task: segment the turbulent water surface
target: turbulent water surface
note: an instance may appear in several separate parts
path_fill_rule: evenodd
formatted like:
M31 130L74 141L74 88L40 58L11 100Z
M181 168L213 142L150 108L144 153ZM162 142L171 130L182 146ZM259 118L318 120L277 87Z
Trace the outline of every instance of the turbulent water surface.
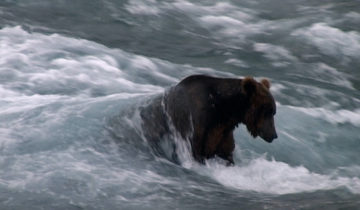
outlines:
M33 209L201 209L360 209L360 2L356 0L325 0L319 1L303 0L285 1L281 0L207 1L183 0L1 0L0 5L0 210ZM259 79L265 77L272 81L271 90L277 102L277 114L275 119L279 137L271 145L259 139L253 140L242 125L235 130L236 148L234 152L235 167L227 167L219 160L209 160L204 166L194 162L185 143L174 133L171 140L175 141L180 164L173 163L166 158L155 155L144 138L139 112L141 107L186 76L192 74L239 77L251 75ZM171 149L165 142L163 149Z

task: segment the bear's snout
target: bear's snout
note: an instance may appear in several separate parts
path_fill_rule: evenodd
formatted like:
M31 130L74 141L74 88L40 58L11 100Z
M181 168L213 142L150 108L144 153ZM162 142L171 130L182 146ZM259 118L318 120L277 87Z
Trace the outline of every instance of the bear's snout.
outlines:
M278 138L276 131L271 137L265 138L263 139L269 143L273 142L274 139Z
M274 139L278 138L276 131L275 130L272 132L267 133L261 132L260 132L259 136L267 142L269 143L273 142Z

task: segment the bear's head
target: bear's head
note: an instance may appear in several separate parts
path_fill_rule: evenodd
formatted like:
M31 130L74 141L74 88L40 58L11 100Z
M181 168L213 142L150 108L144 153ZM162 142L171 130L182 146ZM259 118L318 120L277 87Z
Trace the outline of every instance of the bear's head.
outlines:
M245 113L244 117L243 122L246 126L248 130L254 138L259 136L266 141L270 143L277 138L277 135L274 123L274 116L276 113L276 105L273 97L270 91L270 83L268 80L264 79L259 82L250 77L247 77L242 80L242 90L245 95L248 102L248 108Z

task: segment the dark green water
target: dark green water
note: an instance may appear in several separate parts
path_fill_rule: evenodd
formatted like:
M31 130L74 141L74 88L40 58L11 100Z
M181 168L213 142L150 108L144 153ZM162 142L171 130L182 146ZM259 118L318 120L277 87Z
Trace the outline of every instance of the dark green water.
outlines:
M319 1L297 0L293 1L265 0L248 1L132 0L71 0L2 0L0 7L0 209L221 209L360 209L360 2L327 0ZM206 166L199 165L190 158L188 149L181 139L176 138L181 165L174 164L152 154L142 134L139 107L190 74L241 77L249 75L259 78L265 77L271 79L271 90L277 102L278 111L275 119L279 137L274 143L268 144L260 139L252 140L243 126L235 131L235 167L226 167L218 160L209 160Z

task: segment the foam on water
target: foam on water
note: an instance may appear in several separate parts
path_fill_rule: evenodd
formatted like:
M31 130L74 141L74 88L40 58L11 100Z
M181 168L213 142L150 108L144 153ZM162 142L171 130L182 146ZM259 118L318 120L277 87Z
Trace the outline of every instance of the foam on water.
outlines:
M360 109L352 110L354 111L342 109L340 110L330 110L323 108L310 108L296 107L290 106L291 109L298 111L300 111L305 114L317 118L321 119L333 124L340 124L349 123L357 127L360 127Z
M274 194L286 194L308 192L320 190L329 190L341 187L345 187L353 193L360 194L360 179L356 177L352 178L346 177L331 177L331 176L314 173L302 166L292 167L285 163L272 160L267 160L263 158L253 159L248 165L241 166L227 167L214 161L208 163L206 167L202 169L203 171L225 186L241 190L246 190Z
M341 29L335 28L330 26L325 23L316 23L311 26L303 29L298 29L291 34L295 36L303 37L306 41L311 43L321 50L321 52L327 55L333 56L334 58L347 59L347 56L354 57L354 58L358 56L360 52L360 34L355 31L346 32L339 30Z
M360 186L357 129L360 125L360 116L356 74L348 71L355 68L357 55L360 51L359 31L353 27L359 19L359 13L347 11L331 18L326 15L336 13L336 3L311 7L285 2L209 2L134 0L119 3L112 0L100 1L108 10L100 11L91 18L86 17L98 8L92 5L85 9L81 3L66 11L67 0L60 0L50 11L64 11L64 16L50 25L30 11L42 11L51 5L42 0L32 3L11 3L0 6L0 16L7 18L19 17L4 22L27 27L4 27L0 29L0 178L1 206L7 209L47 208L52 209L135 209L150 208L167 209L171 208L208 209L210 205L214 208L275 209L293 208L293 203L287 206L279 200L284 198L307 202L305 207L313 205L313 199L303 200L302 195L315 195L315 202L330 206L334 196L343 208L343 200L349 199L353 206L360 193ZM162 157L153 156L142 134L139 107L144 105L144 101L162 92L185 76L199 73L233 77L245 74L271 77L272 91L277 101L278 112L275 119L280 138L270 145L258 139L253 141L245 128L240 127L234 131L236 148L234 152L236 166L226 167L220 159L208 160L205 166L193 161L188 143L173 132L181 165L175 164ZM165 51L157 52L157 48L140 48L143 43L149 44L152 33L159 35L159 46L169 49L178 49L185 54L174 54L172 62L144 56L150 55L166 59ZM197 44L188 49L201 48L193 59L187 48L180 48L188 42ZM248 208L244 207L255 193L261 198ZM68 36L89 38L106 44L107 46L91 41ZM114 27L130 31L111 34ZM140 37L117 39L143 33L150 33ZM271 9L285 11L283 15L274 14ZM344 20L353 26L339 27ZM226 72L230 69L234 74L216 71L212 67ZM57 32L48 34L31 30ZM75 11L76 17L65 17ZM179 65L174 63L188 62L192 64ZM183 39L175 40L179 33ZM99 33L104 23L104 33ZM90 31L89 37L81 35ZM272 207L278 200L280 206ZM64 32L69 36L57 34Z
M125 7L129 12L133 14L150 15L159 15L161 11L161 10L158 6L157 8L156 1L154 0L150 0L145 2L143 1L131 0L133 1L129 1L129 2Z
M13 96L54 95L66 96L93 97L120 93L135 94L158 93L164 90L164 86L168 86L177 82L182 77L194 72L201 73L214 73L213 69L205 68L195 68L189 65L175 65L162 60L127 53L118 49L110 49L102 45L86 40L70 38L56 34L48 35L37 33L30 33L24 30L20 27L8 27L0 30L0 45L2 50L0 52L0 94L7 98ZM228 75L225 73L217 73L220 75ZM176 69L181 69L181 71L176 71Z
M174 11L180 11L188 16L199 26L208 30L211 36L220 41L222 45L231 45L235 48L239 48L239 44L244 43L247 37L252 35L264 33L267 29L275 27L270 21L256 21L253 16L254 11L244 8L236 6L228 2L220 2L210 5L198 3L193 3L188 1L180 0L172 3L157 1L159 2L151 1L147 2L135 0L131 0L126 7L129 12L138 15L159 15L160 8L163 13Z
M4 28L0 30L0 42L2 50L0 54L1 71L6 81L2 82L2 87L14 91L27 95L39 94L44 95L51 95L55 94L64 95L84 95L92 96L105 95L124 91L129 93L133 92L137 93L156 92L163 90L163 88L158 86L138 82L131 79L132 70L136 69L137 73L141 75L141 71L149 69L153 72L158 68L157 64L153 64L149 59L131 55L119 50L111 50L93 42L63 37L59 35L46 35L35 33L29 33L18 27L12 28ZM169 78L169 84L175 80L167 75L162 75L159 71L154 77L160 76L162 82ZM138 67L142 64L142 68Z
M230 167L225 166L224 161L218 158L207 160L205 166L199 164L191 157L191 153L187 151L189 148L183 140L179 139L176 143L179 148L177 152L181 151L180 158L183 167L193 170L202 175L205 175L215 180L220 184L233 189L247 191L252 191L260 193L275 194L279 195L312 192L322 190L332 190L340 188L345 188L355 194L360 194L360 177L355 173L352 177L343 176L338 173L338 168L327 174L322 174L311 171L304 166L291 166L287 163L278 161L273 158L269 160L264 156L256 157L249 160L238 147L235 153L235 159L244 158L243 162L238 163L234 166ZM307 147L306 142L288 134L287 138L291 138L295 140L297 144L301 144ZM357 166L346 167L341 170L345 171L356 171ZM281 131L281 135L286 135L286 131Z
M234 154L237 164L232 167L226 167L224 161L218 158L207 160L205 166L198 163L192 158L189 144L173 131L177 148L176 152L179 157L182 167L192 170L201 175L205 175L213 179L223 186L239 190L278 195L302 193L324 190L333 190L341 188L345 188L354 194L360 194L360 178L356 172L351 172L352 175L339 173L339 169L335 167L326 173L314 172L303 165L293 166L288 163L269 158L266 154L262 155L246 155L247 151L241 149L242 145L246 147L252 147L245 141L249 138L247 130L242 128L240 137L248 136L245 140L240 139L246 143L239 143L237 139L239 130L235 130L236 148ZM333 111L323 108L321 112L317 109L288 106L278 103L277 106L282 119L286 114L285 111L295 112L286 116L285 122L281 119L277 124L281 139L272 144L279 143L274 147L280 147L274 154L286 153L282 148L282 144L286 145L283 149L291 151L289 145L295 144L297 149L304 150L305 154L312 155L321 152L318 148L314 148L313 143L301 137L296 128L290 126L291 134L287 132L288 128L281 123L290 123L295 126L305 127L301 124L308 124L311 126L314 117L327 121L332 124L341 123L350 123L355 126L359 126L357 117L354 117L358 111L352 112L347 110ZM331 134L319 131L316 142L324 144ZM358 166L340 167L344 171L357 171ZM303 121L298 124L289 121L288 117ZM302 112L311 117L307 117L291 116L300 114L296 112ZM316 157L310 157L311 161L315 161ZM327 152L323 152L324 157L328 155ZM304 155L300 152L296 157ZM283 142L278 143L278 141L287 141ZM346 143L344 138L343 143Z
M183 30L201 36L201 29L206 29L206 36L210 36L212 39L208 41L217 46L228 48L233 50L225 53L225 58L223 62L229 66L252 69L255 71L257 66L267 69L270 66L263 66L263 60L255 60L253 64L238 57L240 56L233 52L245 50L251 53L256 53L263 57L270 62L272 68L285 70L280 74L295 74L296 76L319 81L343 86L347 88L353 88L353 84L348 80L357 80L344 73L343 67L338 67L336 63L329 64L329 62L309 62L314 55L314 47L319 49L321 53L328 55L341 60L340 63L354 61L359 49L359 34L355 31L344 31L333 26L335 21L330 20L326 22L313 23L311 26L299 27L312 21L311 16L305 16L301 18L286 18L279 20L274 20L270 17L266 18L268 14L264 11L247 9L248 3L223 2L203 3L181 0L173 2L153 1L148 2L136 0L137 1L129 1L127 9L133 14L138 16L151 15L162 17L175 12L175 11L192 20L189 24L184 26ZM161 13L150 14L143 10L143 4L152 7L147 10L152 12L152 8L156 8L162 11ZM285 3L284 8L290 7L289 10L294 9L294 13L302 10L301 5L296 6ZM325 13L331 13L332 6L324 7L322 15ZM293 46L293 38L305 46ZM283 43L279 45L278 41L271 43L272 40L278 40L284 39ZM259 42L259 37L264 37L265 42ZM273 10L272 5L263 4ZM197 31L192 31L195 26L199 28ZM346 17L342 17L341 21L345 21ZM350 16L356 16L356 14L351 13ZM241 56L248 56L248 54L240 55ZM242 4L247 5L243 8ZM343 43L342 40L348 40Z
M275 62L271 63L276 67L282 67L287 66L291 63L296 62L298 62L298 59L294 56L288 50L283 47L265 43L255 43L254 45L254 49L255 51L264 53L265 57Z

